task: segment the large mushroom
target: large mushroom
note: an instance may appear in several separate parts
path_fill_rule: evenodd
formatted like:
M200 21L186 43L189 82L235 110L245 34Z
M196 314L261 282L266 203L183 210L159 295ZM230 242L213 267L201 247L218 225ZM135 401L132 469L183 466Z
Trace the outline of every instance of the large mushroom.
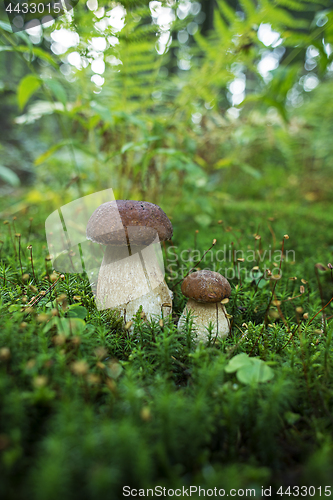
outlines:
M111 202L104 203L96 209L88 221L86 235L89 240L106 246L105 252L98 276L96 300L99 309L109 309L118 310L126 322L133 317L141 306L143 311L149 319L155 316L161 317L172 312L172 293L165 283L164 276L163 258L159 242L171 239L173 231L172 224L162 209L157 205L143 201L119 200Z
M230 285L226 278L219 273L208 270L201 270L188 275L184 280L181 287L182 294L189 298L185 308L179 320L178 325L179 330L181 330L186 320L187 315L190 310L193 314L193 326L197 334L197 340L201 340L207 342L209 339L208 327L211 322L212 327L212 338L224 338L229 334L230 328L230 324L225 307L221 302L230 297L231 291Z

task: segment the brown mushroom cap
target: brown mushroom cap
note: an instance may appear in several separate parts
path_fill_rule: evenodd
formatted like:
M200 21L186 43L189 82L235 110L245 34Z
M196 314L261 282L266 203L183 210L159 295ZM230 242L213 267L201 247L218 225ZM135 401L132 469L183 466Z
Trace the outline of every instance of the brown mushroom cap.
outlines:
M184 296L191 298L198 302L211 303L215 303L219 302L225 298L228 298L231 294L231 288L229 283L225 277L218 273L208 270L202 270L193 273L187 276L182 283L181 290Z
M99 206L92 214L87 224L86 235L88 239L101 244L111 244L119 246L126 245L129 243L139 245L147 245L151 243L158 234L159 240L164 241L170 239L173 233L172 225L170 221L163 210L158 206L149 202L142 201L122 200L118 200L115 202L107 202Z

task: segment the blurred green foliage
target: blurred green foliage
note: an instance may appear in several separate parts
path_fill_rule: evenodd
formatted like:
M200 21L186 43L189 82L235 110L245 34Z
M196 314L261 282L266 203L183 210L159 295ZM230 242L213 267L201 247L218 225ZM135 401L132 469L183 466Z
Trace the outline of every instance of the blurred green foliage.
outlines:
M199 17L189 13L184 20L176 10L185 5L174 2L162 4L174 15L166 28L157 23L158 6L148 6L148 2L126 2L123 17L124 25L121 30L110 24L114 5L101 2L90 11L85 4L78 4L73 15L64 16L51 27L42 29L42 36L31 38L24 31L12 35L7 24L1 24L1 56L4 62L0 73L3 116L3 166L12 170L25 180L21 170L28 169L35 178L35 184L48 200L55 191L68 198L106 187L113 187L116 198L145 198L151 201L162 200L171 205L176 201L185 211L188 204L197 212L206 204L207 216L221 199L243 197L243 186L250 189L249 197L266 198L280 194L273 185L285 171L302 179L298 197L327 198L327 182L320 186L320 177L326 177L331 150L331 101L332 71L333 15L326 2L243 1L238 6L220 0L214 10L212 29L203 35L198 31L184 44L179 36ZM230 84L237 78L246 78L246 95L240 106L242 112L237 120L237 109L231 106ZM257 36L263 25L280 35L278 42L267 46ZM268 55L278 60L277 68L264 74L259 71L260 61ZM106 66L102 76L91 69L97 60ZM9 157L14 142L19 159L14 166ZM17 179L7 177L2 168L0 175L7 184L17 183ZM314 85L322 82L316 90L308 93L307 78ZM316 180L314 187L308 175L314 168ZM29 137L29 161L23 143ZM73 37L59 49L62 37ZM323 108L323 113L314 113L314 107ZM232 184L237 177L237 193ZM292 177L291 187L298 182Z

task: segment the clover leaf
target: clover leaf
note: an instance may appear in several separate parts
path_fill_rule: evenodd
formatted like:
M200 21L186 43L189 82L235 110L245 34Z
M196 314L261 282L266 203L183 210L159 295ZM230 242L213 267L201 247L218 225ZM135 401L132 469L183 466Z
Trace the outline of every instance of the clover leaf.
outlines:
M274 377L274 373L272 369L263 361L259 358L255 357L249 357L246 353L242 353L237 355L231 359L225 368L226 373L231 373L235 372L238 379L241 383L250 385L269 381Z

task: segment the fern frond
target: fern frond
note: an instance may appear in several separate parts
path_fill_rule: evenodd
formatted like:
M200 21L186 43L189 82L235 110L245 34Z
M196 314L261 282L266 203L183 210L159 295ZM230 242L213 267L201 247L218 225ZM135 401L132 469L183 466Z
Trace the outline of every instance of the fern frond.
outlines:
M291 31L287 31L283 32L284 44L285 46L289 47L293 47L297 46L306 47L312 43L312 37L309 35L304 35L303 33L299 33Z
M194 39L198 45L200 49L204 52L208 54L211 53L211 55L214 51L214 50L211 43L210 44L206 37L202 36L199 31L194 35Z
M217 0L218 2L218 6L221 12L227 21L231 24L233 24L237 19L237 17L234 10L229 6L225 0Z
M288 8L289 10L300 11L306 11L309 9L309 5L306 2L293 0L275 0L277 6L278 5L279 6Z
M249 17L255 16L256 14L256 7L252 0L240 0L240 5L242 8L245 14Z
M216 31L216 32L221 38L228 37L229 39L230 33L228 27L222 17L219 11L216 9L214 12L214 27Z
M295 17L284 9L283 8L273 7L271 0L263 0L264 11L269 18L272 25L280 29L284 27L295 29L295 28L300 29L309 28L309 21L302 19L295 19Z

